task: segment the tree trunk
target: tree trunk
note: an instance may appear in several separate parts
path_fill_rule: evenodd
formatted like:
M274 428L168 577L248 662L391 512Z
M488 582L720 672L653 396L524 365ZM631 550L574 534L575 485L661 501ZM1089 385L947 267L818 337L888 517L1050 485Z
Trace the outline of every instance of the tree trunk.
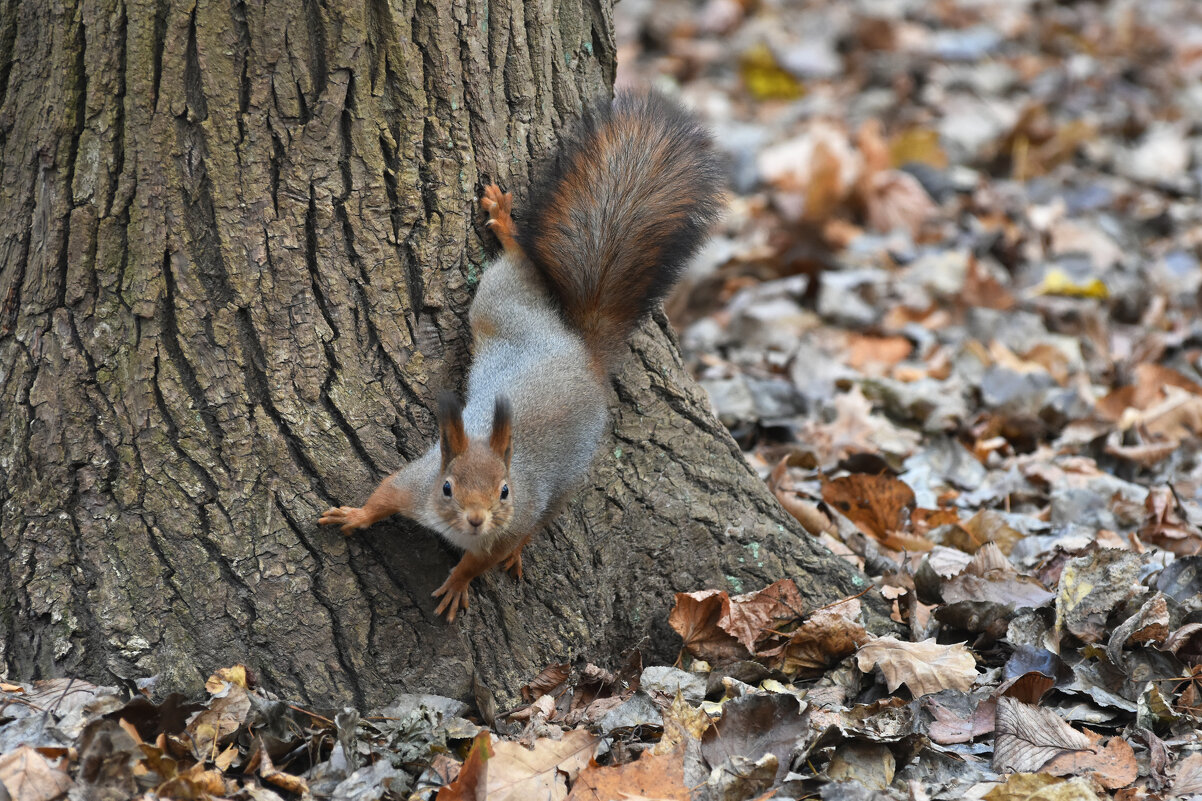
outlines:
M457 387L466 368L466 310L491 242L480 227L474 199L489 180L522 194L533 162L551 151L558 130L611 85L615 61L610 0L231 0L170 3L166 0L6 0L0 9L0 428L0 577L0 675L14 680L69 674L104 680L160 675L159 687L195 690L213 668L244 661L274 690L316 703L375 704L405 690L467 695L474 673L508 697L549 661L583 657L605 662L630 644L668 657L676 641L665 624L673 592L714 586L743 591L792 575L815 603L856 592L861 580L805 537L764 490L685 372L663 319L646 326L613 386L614 434L595 465L590 487L526 550L526 582L495 572L475 582L471 611L451 626L434 616L430 597L458 556L429 532L396 518L349 539L315 523L326 506L361 503L382 476L421 452L436 430L430 402L440 387Z

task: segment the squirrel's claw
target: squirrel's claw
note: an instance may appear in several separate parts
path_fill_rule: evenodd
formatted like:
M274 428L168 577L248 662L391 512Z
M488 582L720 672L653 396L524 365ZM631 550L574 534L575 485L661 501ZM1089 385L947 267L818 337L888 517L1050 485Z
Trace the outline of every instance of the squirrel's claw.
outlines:
M466 610L469 606L468 583L461 583L452 575L437 589L432 593L433 597L445 595L435 610L435 615L442 615L445 609L448 623L452 623L460 609Z
M363 526L364 511L357 507L337 507L327 509L318 520L319 525L339 525L343 534L348 536L352 534L354 530Z

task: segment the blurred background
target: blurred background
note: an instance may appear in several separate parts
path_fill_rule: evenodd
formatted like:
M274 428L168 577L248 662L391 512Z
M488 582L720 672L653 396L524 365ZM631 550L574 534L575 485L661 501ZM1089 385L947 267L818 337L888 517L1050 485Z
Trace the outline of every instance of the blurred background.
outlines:
M819 499L818 475L835 471L899 474L925 508L1004 508L1036 522L1083 521L1080 507L1104 513L1103 528L1132 526L1176 549L1196 553L1202 511L1196 441L1202 430L1202 325L1199 321L1202 150L1202 4L1194 0L1051 2L1044 0L702 0L621 0L617 7L620 85L652 85L680 97L706 120L728 159L730 203L725 221L668 307L689 365L753 466L792 499ZM1167 535L1146 520L1147 488L1170 482L1191 535ZM1137 506L1131 519L1114 520L1114 480Z

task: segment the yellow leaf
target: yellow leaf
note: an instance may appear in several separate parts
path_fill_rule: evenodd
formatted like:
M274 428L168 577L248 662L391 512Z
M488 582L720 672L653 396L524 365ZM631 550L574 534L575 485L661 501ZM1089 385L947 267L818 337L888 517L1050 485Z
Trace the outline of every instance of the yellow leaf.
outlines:
M1099 278L1093 278L1083 283L1077 283L1065 272L1058 268L1052 268L1046 273L1042 282L1035 290L1036 294L1045 294L1089 298L1103 300L1109 297L1108 288Z
M743 54L740 69L743 80L752 96L758 100L795 100L805 95L805 88L799 80L779 65L775 56L767 45L761 43L754 46Z
M948 157L940 145L938 131L929 128L913 127L900 132L891 138L889 145L891 163L893 167L900 167L910 163L922 163L939 169L946 168L948 164Z

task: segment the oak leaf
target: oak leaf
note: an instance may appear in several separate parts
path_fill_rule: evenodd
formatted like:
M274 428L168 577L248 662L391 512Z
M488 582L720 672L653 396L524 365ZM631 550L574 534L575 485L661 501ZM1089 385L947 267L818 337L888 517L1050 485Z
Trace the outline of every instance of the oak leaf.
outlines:
M880 668L890 693L904 683L915 697L935 693L947 689L970 690L977 676L976 660L963 644L942 645L931 639L915 643L901 641L893 637L878 637L863 645L857 653L857 661L860 671L867 673L875 666Z

